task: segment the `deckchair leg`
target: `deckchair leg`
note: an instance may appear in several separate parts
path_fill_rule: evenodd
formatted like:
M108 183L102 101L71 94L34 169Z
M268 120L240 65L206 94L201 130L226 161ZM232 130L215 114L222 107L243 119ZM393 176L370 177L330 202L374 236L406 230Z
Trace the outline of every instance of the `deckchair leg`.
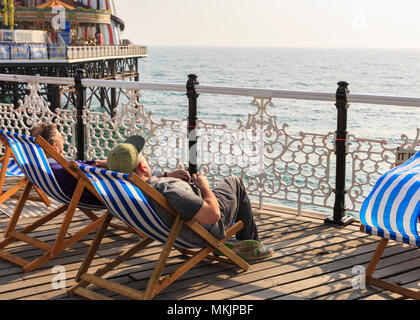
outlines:
M113 260L101 268L97 270L94 274L88 274L86 266L89 267L90 263L88 258L86 265L83 269L85 270L83 273L79 271L78 277L76 281L80 281L80 282L67 291L70 296L75 294L79 288L83 288L87 286L91 283L88 279L95 279L99 278L103 276L128 259L141 250L142 250L152 243L154 241L151 237L147 239L143 239L137 244L123 253ZM141 299L144 299L144 294L141 292ZM135 296L138 297L138 295Z
M382 256L387 245L389 241L389 239L382 238L368 266L366 270L366 277L371 277L373 274L376 268L379 261Z
M30 233L42 225L53 219L62 213L66 210L67 206L62 206L54 211L39 219L32 224L28 226L21 231L17 235L16 232L11 232L10 236L4 240L0 244L0 257L10 262L20 266L23 270L23 272L29 272L34 270L46 262L51 259L49 252L46 253L41 257L33 261L28 261L6 251L1 250L17 240L17 238L24 238L25 235Z
M233 261L229 259L209 256L215 249L210 245L198 252L187 250L179 250L182 254L192 255L192 257L181 266L177 269L169 276L164 279L157 287L154 293L154 296L158 294L167 287L196 265L201 261L207 258L207 259L219 261L236 265L238 265L236 261ZM221 241L222 243L226 241L234 235L243 228L243 222L239 222L226 231L226 238ZM238 260L242 260L246 265L249 265L238 256Z
M43 225L49 221L53 219L62 213L66 210L67 206L63 206L43 217L39 219L32 224L28 226L21 231L21 233L25 234L29 234L40 226ZM7 246L15 241L15 239L11 237L8 237L0 243L0 249L7 247Z
M382 238L378 246L376 251L369 264L366 273L366 284L374 286L386 290L400 294L411 299L420 300L420 292L415 291L395 284L378 279L373 277L373 274L386 247L389 241L388 239Z
M11 153L11 148L8 146L6 146L5 153L2 159L1 160L0 180L0 196L3 192L3 189L5 177L7 172L8 160L10 159Z
M96 279L104 275L129 258L139 251L143 249L153 242L153 239L149 238L143 240L138 244L123 253L116 258L115 259L96 271L93 275L87 275L87 272L98 249L107 229L111 225L112 215L113 214L107 213L106 217L102 225L98 230L94 240L91 245L91 246L75 279L75 282L80 282L68 290L68 295L72 296L76 293L78 293L79 288L83 288L89 285L89 281L83 281L82 277L83 278L87 278L84 276L89 276L93 279Z
M25 204L30 192L33 185L29 180L28 180L25 188L21 195L17 205L10 221L6 230L5 234L5 238L9 237L9 233L15 230L17 223L23 210Z
M108 213L107 213L105 219L102 224L98 230L94 240L91 245L82 265L79 270L78 274L76 276L75 281L78 282L80 281L80 275L88 271L89 268L100 244L101 243L106 231L107 230L112 219L112 214Z
M28 180L27 178L24 178L21 180L15 185L7 191L0 195L0 204L2 204L10 198L20 198L20 196L15 195L21 188L25 186Z
M79 201L81 197L85 187L85 182L79 179L75 190L65 216L62 223L54 245L51 254L52 257L56 257L64 250L63 246L65 239L66 234L69 228L75 212Z
M175 242L177 236L182 227L183 221L179 215L177 215L171 229L171 231L166 241L161 254L159 258L158 262L154 269L154 271L148 283L145 293L144 300L150 300L156 295L155 292L159 279L163 271L171 250Z
M52 259L49 252L44 253L41 257L36 259L25 266L23 268L23 272L26 273L30 272L35 270L47 262Z
M48 208L51 204L51 202L48 197L43 191L38 188L39 187L34 186L35 191L36 191L40 198L43 203L44 201L44 203Z

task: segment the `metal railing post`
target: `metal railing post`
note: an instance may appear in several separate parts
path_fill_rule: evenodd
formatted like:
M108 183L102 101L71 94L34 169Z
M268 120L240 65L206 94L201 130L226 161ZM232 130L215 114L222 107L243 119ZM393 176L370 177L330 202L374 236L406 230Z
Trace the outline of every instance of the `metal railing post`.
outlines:
M198 173L197 164L197 119L198 121L197 112L197 102L199 95L196 91L195 86L199 84L197 80L197 75L191 74L188 76L187 89L187 94L189 101L189 115L188 128L189 150L189 171L191 175Z
M76 107L77 111L76 134L77 159L77 160L81 161L85 160L85 126L83 117L83 113L86 103L86 88L82 84L82 80L86 77L86 73L84 69L78 69L76 72L75 81Z
M338 113L337 122L337 128L335 142L336 166L336 179L335 196L334 213L332 218L328 218L325 222L343 226L350 224L355 220L351 217L345 215L345 196L347 192L346 189L346 167L347 145L347 114L349 106L347 95L350 92L348 88L349 84L346 82L339 82L336 97L336 105Z

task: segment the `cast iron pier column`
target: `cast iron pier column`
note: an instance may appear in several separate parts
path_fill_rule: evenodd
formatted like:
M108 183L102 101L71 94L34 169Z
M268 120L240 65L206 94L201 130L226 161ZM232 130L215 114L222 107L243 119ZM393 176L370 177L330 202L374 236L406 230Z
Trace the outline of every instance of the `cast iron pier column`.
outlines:
M77 160L81 161L85 160L85 126L83 118L83 112L86 105L86 88L82 86L82 81L86 76L86 72L82 69L78 69L76 72L75 82L76 106L77 111L76 134L77 158Z
M188 128L189 150L189 171L191 175L198 173L197 164L197 119L197 101L200 94L197 94L195 86L199 84L197 80L197 75L192 74L188 76L187 89L187 94L189 101L189 119Z
M333 218L329 218L324 222L343 226L348 225L355 220L351 217L345 215L345 196L347 192L345 184L346 182L346 167L347 145L347 113L349 105L347 97L349 91L347 82L339 82L336 97L336 105L338 113L337 122L337 126L335 146L336 150L335 152L336 156L336 174L335 201Z

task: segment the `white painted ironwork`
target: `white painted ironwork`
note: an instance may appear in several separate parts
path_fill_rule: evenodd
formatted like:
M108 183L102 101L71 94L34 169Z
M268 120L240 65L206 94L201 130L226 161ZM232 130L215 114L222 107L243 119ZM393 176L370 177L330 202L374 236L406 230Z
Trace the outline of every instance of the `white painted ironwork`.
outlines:
M30 135L32 129L37 125L43 122L57 124L59 130L63 135L65 142L65 156L70 159L74 158L77 151L75 147L75 138L76 110L69 110L57 109L53 113L49 108L50 104L43 99L39 94L40 87L40 83L28 83L27 88L29 94L25 96L24 101L20 100L17 108L12 104L4 104L0 105L0 129L12 132L26 135Z
M108 46L71 46L67 47L67 60L75 60L95 58L110 57L128 57L143 56L147 56L147 47L139 45L117 46L110 45Z
M243 177L252 198L262 204L270 201L295 206L300 213L303 208L317 209L330 212L334 206L335 162L335 132L315 133L301 132L297 134L290 134L287 124L281 123L273 113L276 99L294 99L335 103L337 95L328 93L305 92L248 88L236 88L197 86L196 90L200 94L234 95L249 97L255 107L255 112L250 113L246 121L238 121L234 127L222 123L214 124L198 120L197 137L198 167L201 172L208 175L212 184L232 174ZM106 113L88 108L84 109L83 120L86 127L86 158L104 159L115 145L132 134L142 134L147 140L145 152L153 168L159 168L164 171L188 166L188 121L182 117L178 119L162 119L157 121L141 102L141 92L145 90L186 93L186 85L83 79L82 86L93 88L120 88L123 96L112 117ZM413 139L403 135L400 142L389 143L385 141L360 138L349 134L347 146L349 158L346 204L346 210L357 213L363 201L381 175L395 165L397 148L417 149L420 144L420 128ZM56 122L66 139L67 154L71 159L76 156L75 143L76 111L58 109L55 114L48 110L48 105L38 94L41 84L60 84L73 87L74 79L11 75L0 75L0 81L28 83L29 93L16 109L9 105L0 106L0 128L26 133L33 125L42 121ZM348 98L351 103L358 103L420 107L420 98L392 97L349 94Z

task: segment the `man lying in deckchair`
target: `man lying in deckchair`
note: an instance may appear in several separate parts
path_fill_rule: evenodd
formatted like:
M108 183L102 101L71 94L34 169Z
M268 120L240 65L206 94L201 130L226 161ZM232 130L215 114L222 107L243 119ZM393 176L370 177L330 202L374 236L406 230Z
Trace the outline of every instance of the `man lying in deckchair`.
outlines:
M133 136L110 152L107 162L108 170L128 174L135 172L139 177L165 196L172 207L186 221L194 219L219 240L226 237L225 230L238 221L244 222L244 227L236 236L237 241L232 241L225 243L229 247L246 261L260 260L271 257L274 251L271 247L261 244L249 199L243 181L236 177L230 177L212 190L206 177L200 174L196 174L191 177L188 172L181 170L178 177L172 177L167 174L153 177L149 164L141 153L145 143L144 139L140 136ZM147 197L150 204L167 226L171 226L174 219L172 215L156 204L151 198ZM207 246L206 242L188 228L184 226L181 230L181 235L199 246ZM195 184L189 184L190 179Z

